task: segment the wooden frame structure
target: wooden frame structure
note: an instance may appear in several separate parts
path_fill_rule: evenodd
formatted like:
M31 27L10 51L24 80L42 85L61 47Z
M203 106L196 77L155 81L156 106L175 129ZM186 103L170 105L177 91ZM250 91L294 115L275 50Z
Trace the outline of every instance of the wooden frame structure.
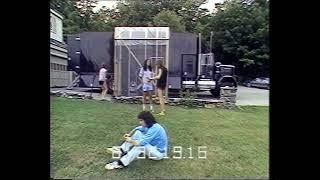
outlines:
M148 58L151 59L164 59L164 64L169 71L169 46L170 32L169 27L115 27L114 32L114 88L114 92L115 96L129 96L130 94L129 89L131 85L129 80L135 75L132 71L131 64L134 63L138 64L138 66L142 67L143 61ZM126 85L121 81L126 80L125 74L126 76L127 74L128 82ZM168 81L167 86L165 93L166 99L168 96ZM147 48L154 50L155 47L155 52L149 52ZM128 69L126 67L122 67L124 63L127 63ZM164 48L162 47L166 48L160 52L159 53L159 48ZM139 49L140 54L135 54ZM141 54L141 51L145 52ZM126 91L126 93L123 92Z

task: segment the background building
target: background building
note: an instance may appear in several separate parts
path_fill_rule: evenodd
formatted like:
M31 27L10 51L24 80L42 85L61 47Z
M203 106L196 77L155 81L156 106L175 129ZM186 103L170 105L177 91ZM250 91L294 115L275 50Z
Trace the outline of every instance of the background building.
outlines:
M55 11L51 9L50 10L50 87L63 87L67 86L71 83L72 79L72 72L67 71L68 61L67 49L66 45L63 41L63 29L62 22L63 18L60 14Z

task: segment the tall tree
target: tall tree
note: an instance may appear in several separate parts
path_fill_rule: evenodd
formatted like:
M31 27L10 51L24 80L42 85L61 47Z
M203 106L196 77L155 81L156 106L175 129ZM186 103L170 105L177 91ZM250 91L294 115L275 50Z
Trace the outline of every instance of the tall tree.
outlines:
M135 1L125 0L127 1L120 2L118 3L117 8L115 11L118 12L117 21L119 26L148 26L149 23L152 22L152 18L160 11L156 8L155 2L151 0L150 1L142 0L133 0Z
M185 30L185 26L182 22L182 18L177 15L174 11L167 10L163 10L165 11L162 11L157 15L153 18L153 26L166 26L170 27L170 30L174 32L184 32Z
M207 0L130 0L120 1L115 9L101 8L98 12L93 12L93 8L96 6L97 0L51 0L50 4L52 8L60 12L64 17L64 34L72 34L84 31L112 31L113 27L118 26L169 26L173 31L182 32L202 33L204 52L209 52L210 43L210 35L213 31L213 48L217 60L221 61L225 64L234 64L239 74L252 76L261 75L268 75L269 69L269 0L228 0L221 4L216 12L212 14L208 14L207 10L199 8Z
M95 20L94 22L95 14L92 8L96 7L98 0L76 0L76 7L78 8L80 16L82 20L80 25L82 30L85 31L91 31L96 30L92 27L94 27Z
M219 60L226 64L233 64L237 66L238 73L241 75L256 76L268 76L269 60L269 26L269 10L268 1L262 0L253 0L249 1L237 0L231 0L224 3L216 14L214 14L208 26L208 30L205 32L208 39L209 37L209 31L214 31L213 42L213 46Z
M74 0L66 0L68 1L60 0L51 0L50 3L50 7L55 10L62 14L63 18L63 30L64 34L72 34L77 33L81 31L81 29L80 25L82 20L81 19L79 11L77 7L76 6L76 1Z
M161 12L167 11L173 12L181 18L181 24L185 24L186 27L185 30L192 33L197 25L197 21L203 16L205 16L208 11L199 7L207 1L205 0L146 0L134 0L136 1L128 0L119 2L117 7L119 14L117 21L118 21L120 25L127 26L146 26L154 23L152 19Z
M208 10L206 9L200 8L200 6L204 4L207 1L205 0L186 0L180 5L180 9L177 9L177 14L182 17L184 25L185 23L186 25L186 31L189 32L195 32L196 30L196 26L198 29L200 25L204 25L199 21L208 14Z
M50 7L59 12L63 15L64 19L63 20L63 30L64 34L72 34L81 32L86 31L95 31L102 30L104 29L100 26L104 27L102 21L103 19L100 14L94 13L93 9L97 4L98 0L51 0L50 3Z

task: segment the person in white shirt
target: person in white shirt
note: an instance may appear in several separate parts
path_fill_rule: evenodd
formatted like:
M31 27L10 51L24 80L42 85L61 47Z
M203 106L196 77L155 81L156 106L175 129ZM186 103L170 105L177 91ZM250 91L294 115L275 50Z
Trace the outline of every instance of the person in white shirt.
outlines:
M103 62L102 66L99 71L99 84L101 87L101 97L102 99L105 98L106 93L108 90L107 84L106 81L106 75L107 71L106 66Z
M143 85L142 84L143 92L143 111L145 111L146 107L147 98L148 98L150 106L150 110L151 112L155 111L153 109L152 97L152 93L154 90L153 84L150 78L152 78L154 73L152 72L151 61L150 59L146 59L143 66L140 70L139 74L140 80L141 81Z

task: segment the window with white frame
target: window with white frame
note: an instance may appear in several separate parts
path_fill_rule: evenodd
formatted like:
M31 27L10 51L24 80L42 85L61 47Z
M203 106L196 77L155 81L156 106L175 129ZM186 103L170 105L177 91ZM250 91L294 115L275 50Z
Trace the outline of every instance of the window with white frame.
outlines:
M55 17L51 15L50 22L50 28L51 32L56 34L57 33L57 29L55 28L57 28L56 24L57 22L56 21L56 17Z
M50 63L50 68L53 70L63 71L67 71L67 66L65 65L53 63Z

